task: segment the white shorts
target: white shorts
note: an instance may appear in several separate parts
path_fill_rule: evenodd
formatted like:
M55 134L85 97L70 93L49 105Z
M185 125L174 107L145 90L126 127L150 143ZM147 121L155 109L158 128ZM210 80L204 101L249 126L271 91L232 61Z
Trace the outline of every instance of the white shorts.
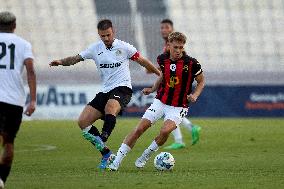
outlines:
M176 126L178 126L182 121L183 117L187 116L188 108L180 107L176 107L167 105L163 103L159 100L158 99L154 99L154 101L148 109L147 109L142 118L147 119L153 124L154 123L163 116L164 116L164 121L169 120L171 120L175 122Z

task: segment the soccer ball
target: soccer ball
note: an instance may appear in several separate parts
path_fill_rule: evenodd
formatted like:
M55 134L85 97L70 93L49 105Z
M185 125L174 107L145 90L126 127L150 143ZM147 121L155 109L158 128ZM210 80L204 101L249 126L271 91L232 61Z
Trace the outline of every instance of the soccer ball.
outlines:
M114 159L115 161L116 155L115 154L111 154L108 159L107 162L107 163L109 166L112 162L113 164ZM0 187L0 189L1 189L1 188Z
M175 160L173 156L168 152L162 152L156 156L154 160L154 165L157 170L163 171L172 170L175 164Z

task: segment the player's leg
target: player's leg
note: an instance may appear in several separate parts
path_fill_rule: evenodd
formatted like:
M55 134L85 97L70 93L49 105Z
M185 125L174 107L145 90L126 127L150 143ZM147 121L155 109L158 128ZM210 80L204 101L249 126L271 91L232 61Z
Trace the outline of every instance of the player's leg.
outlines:
M141 168L145 166L146 162L150 159L150 157L154 152L158 150L158 148L164 144L168 138L170 134L181 122L184 115L184 112L187 112L187 108L175 107L165 105L163 109L164 109L165 118L164 119L164 124L162 128L161 129L159 134L151 144L136 161L135 163L136 167L137 167Z
M109 99L106 104L105 109L104 108L105 115L103 115L104 122L102 130L102 133L100 134L100 138L103 144L104 144L107 142L108 138L110 135L115 126L116 122L116 117L119 112L120 112L121 108L121 107L118 101L113 99ZM103 155L101 161L99 168L104 169L105 169L109 160L112 156L112 152L108 149L106 149L108 150L101 154Z
M142 118L140 122L136 128L128 135L126 137L123 142L125 144L130 148L132 149L140 136L143 135L143 134L147 129L151 127L152 124L150 120L143 118Z
M178 127L174 130L173 131L172 133L174 138L174 143L173 143L170 145L165 147L164 149L168 149L173 150L180 149L185 147L185 143L184 145L181 131L180 126L176 126Z
M150 121L146 119L141 119L141 120L137 127L128 135L127 135L117 152L117 154L114 160L108 167L109 169L114 171L118 170L119 167L122 161L131 150L134 146L139 137L149 128L151 127L151 121Z
M0 138L2 138L2 152L0 155L0 179L5 183L10 172L14 156L14 142L15 138L20 126L22 119L23 108L18 106L11 105L2 103L0 103Z
M167 119L164 123L163 127L161 129L159 134L155 139L155 141L158 146L162 146L167 140L171 132L177 127L175 122L169 119Z
M102 161L106 158L108 159L111 154L111 152L110 150L102 140L100 134L100 133L96 127L92 125L96 120L100 119L103 115L100 111L96 109L89 105L87 105L82 112L79 118L78 123L79 126L82 130L83 137L89 141L95 146L97 150L99 150L102 155ZM106 165L102 166L101 165L98 167L104 169Z
M102 113L98 110L89 105L86 105L79 117L78 122L79 127L82 129L82 133L83 137L89 141L100 151L102 151L105 146L103 142L100 137L100 134L98 130L95 126L92 125L94 122L102 117Z
M172 133L174 137L174 141L176 141L170 145L165 147L164 149L166 149L175 150L180 149L185 147L185 144L183 142L182 135L181 131L180 126L177 126L177 127ZM182 121L182 122L181 126L185 127L187 129L191 132L192 126L191 121L184 117ZM193 135L196 136L196 134ZM194 133L196 133L195 131Z
M14 156L14 144L10 142L7 141L7 136L3 135L0 136L3 137L3 141L2 148L3 146L2 153L0 156L0 179L1 179L3 183L5 183L10 172Z
M163 127L161 129L159 134L155 139L150 145L135 162L136 167L141 168L143 168L148 160L149 160L152 154L158 150L160 146L161 146L165 143L169 136L171 132L175 129L176 129L176 125L174 121L170 120L166 120L164 123Z
M182 124L181 125L186 128L190 133L191 131L192 139L192 145L196 144L199 140L199 138L201 127L197 126L198 125L193 125L190 120L185 117L184 117L182 121Z
M106 104L105 109L104 122L101 135L102 140L105 142L109 139L108 138L111 134L116 124L116 118L118 114L121 110L121 106L119 102L115 99L109 99Z
M141 120L136 128L129 134L127 136L124 140L117 152L117 154L115 160L108 167L112 170L118 170L119 166L121 163L123 159L127 154L134 146L139 137L157 120L163 115L163 111L162 104L159 100L154 100L153 104L147 109Z
M4 189L4 183L1 179L0 177L0 189Z
M111 155L111 151L109 149L102 140L101 137L99 130L94 126L94 122L103 117L104 113L104 108L107 101L107 97L105 93L98 93L94 99L85 107L80 116L78 122L79 127L82 129L82 133L84 138L89 141L99 150L102 155L102 160L104 163L104 159L109 157ZM98 167L101 168L105 168L105 165L101 166L102 164Z
M104 125L103 125L101 137L104 142L106 142L111 134L115 126L116 122L116 118L119 113L125 108L130 101L132 96L132 91L129 87L121 86L114 89L108 93L109 97L104 109L105 113L104 121Z
M130 88L126 87L118 87L107 93L107 100L106 104L104 108L105 115L104 116L104 124L102 129L101 138L103 142L106 142L111 134L115 126L116 122L116 118L119 113L122 109L126 107L130 100L132 95L132 91ZM100 168L106 168L108 162L111 158L112 153L110 150L107 154L103 155L100 166Z

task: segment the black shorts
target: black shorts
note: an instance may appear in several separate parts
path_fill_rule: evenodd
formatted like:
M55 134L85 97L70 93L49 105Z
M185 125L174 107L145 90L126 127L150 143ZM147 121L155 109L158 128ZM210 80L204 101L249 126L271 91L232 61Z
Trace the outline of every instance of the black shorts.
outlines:
M121 115L122 111L127 105L130 101L132 96L133 91L129 87L123 86L119 86L121 87L117 87L106 93L101 92L97 94L95 98L90 102L87 104L98 110L104 115L105 113L105 107L109 99L114 99L118 101L121 107L121 111L120 113Z
M13 143L20 126L22 119L23 107L9 104L2 102L0 102L0 134L5 137L5 142L9 143Z

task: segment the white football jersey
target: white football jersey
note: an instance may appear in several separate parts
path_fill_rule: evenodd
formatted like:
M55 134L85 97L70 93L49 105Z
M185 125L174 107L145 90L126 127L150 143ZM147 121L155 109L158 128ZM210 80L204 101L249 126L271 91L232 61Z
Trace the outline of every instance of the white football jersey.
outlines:
M24 60L28 58L34 59L32 51L32 48L30 43L13 33L0 33L0 102L4 102L6 103L23 107L25 103L25 94L22 76L22 73L24 65Z
M95 62L100 74L103 84L103 92L108 92L113 89L120 86L126 86L132 88L131 84L131 80L129 67L129 63L130 59L134 60L138 58L139 54L136 49L136 48L129 44L121 40L115 39L113 43L111 48L106 48L105 44L101 40L98 42L91 45L84 51L79 54L83 59L93 59Z

